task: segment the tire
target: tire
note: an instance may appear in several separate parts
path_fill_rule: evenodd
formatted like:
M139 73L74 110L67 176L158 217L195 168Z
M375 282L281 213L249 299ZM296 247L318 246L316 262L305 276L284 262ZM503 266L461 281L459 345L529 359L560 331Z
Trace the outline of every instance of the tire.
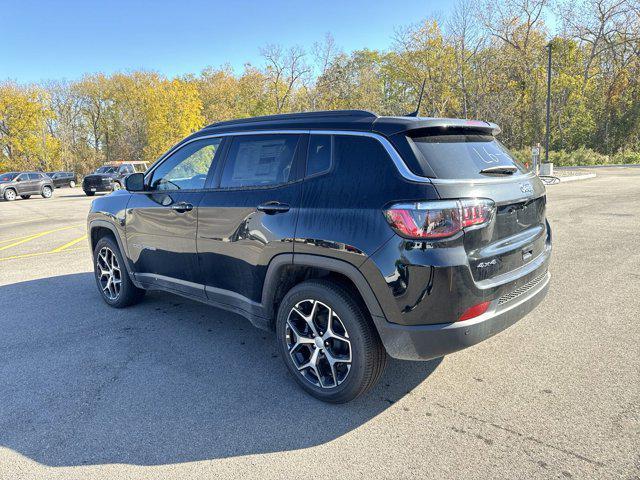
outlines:
M76 182L72 180L73 181L70 181L68 186L70 187L68 188L75 188L76 184Z
M28 195L20 195L22 199L28 199L32 196L30 194Z
M42 197L47 199L52 197L53 195L53 188L47 185L46 185L42 188L41 193L41 195Z
M296 381L304 390L319 400L332 403L343 403L348 402L368 392L378 381L386 366L387 355L371 319L355 298L343 288L332 282L323 280L308 280L294 287L285 295L279 307L276 322L277 341L282 358ZM327 328L329 311L333 312L331 329ZM309 320L315 309L315 317L312 321L315 331L311 328ZM303 366L313 364L314 357L316 368ZM294 307L308 318L295 312ZM329 359L333 360L334 369Z
M13 201L16 199L17 195L15 190L11 188L7 188L9 189L6 189L3 196L6 201Z
M95 195L95 192L93 192L85 191L86 196L90 196L90 197Z
M138 303L144 296L145 290L137 288L131 281L127 272L124 260L116 241L110 236L105 236L99 239L93 252L94 274L97 286L101 296L106 303L115 308L123 308Z
M121 190L122 189L122 185L118 182L114 182L112 190L113 191Z

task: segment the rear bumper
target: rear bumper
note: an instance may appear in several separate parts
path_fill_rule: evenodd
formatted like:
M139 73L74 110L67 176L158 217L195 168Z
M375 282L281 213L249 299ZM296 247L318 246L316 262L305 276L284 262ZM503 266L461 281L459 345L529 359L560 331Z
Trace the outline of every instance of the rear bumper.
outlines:
M508 328L529 313L543 300L547 293L550 281L550 275L547 271L544 278L535 286L522 295L501 305L498 300L493 301L487 312L475 318L465 321L443 324L408 326L391 323L381 318L376 319L376 324L383 343L389 355L397 359L410 360L427 360L443 356L476 344Z

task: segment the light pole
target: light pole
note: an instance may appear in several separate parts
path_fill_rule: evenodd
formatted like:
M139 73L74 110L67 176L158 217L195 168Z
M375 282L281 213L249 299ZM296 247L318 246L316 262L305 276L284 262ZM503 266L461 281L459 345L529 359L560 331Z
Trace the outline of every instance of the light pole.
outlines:
M550 41L546 47L548 50L547 81L546 113L546 122L545 145L545 163L549 163L549 154L550 132L550 113L551 79L552 57L552 44Z

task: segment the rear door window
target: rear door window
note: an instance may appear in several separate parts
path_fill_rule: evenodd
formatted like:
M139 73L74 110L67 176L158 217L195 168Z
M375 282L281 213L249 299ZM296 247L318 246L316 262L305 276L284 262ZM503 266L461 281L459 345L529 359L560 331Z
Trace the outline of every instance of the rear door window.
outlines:
M225 188L258 187L265 187L288 183L292 177L292 169L298 143L301 135L289 134L271 134L269 135L252 135L235 137L229 149L223 171L220 187Z
M514 159L506 148L491 135L475 134L449 134L447 135L431 135L411 138L415 145L435 174L437 178L450 179L467 179L495 177L495 174L484 174L479 172L492 167L516 167L516 171L511 176L521 175L527 171L525 167Z

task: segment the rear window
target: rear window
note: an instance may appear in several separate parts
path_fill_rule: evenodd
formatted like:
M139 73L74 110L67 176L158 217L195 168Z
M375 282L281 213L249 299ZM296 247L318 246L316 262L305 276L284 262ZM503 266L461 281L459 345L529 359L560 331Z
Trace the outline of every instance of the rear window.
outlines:
M486 168L505 166L518 168L513 175L519 175L528 171L525 167L514 159L505 147L491 135L473 134L455 134L453 135L433 135L411 138L424 158L435 174L437 178L452 179L487 178L496 177L496 174L485 174L479 173Z

